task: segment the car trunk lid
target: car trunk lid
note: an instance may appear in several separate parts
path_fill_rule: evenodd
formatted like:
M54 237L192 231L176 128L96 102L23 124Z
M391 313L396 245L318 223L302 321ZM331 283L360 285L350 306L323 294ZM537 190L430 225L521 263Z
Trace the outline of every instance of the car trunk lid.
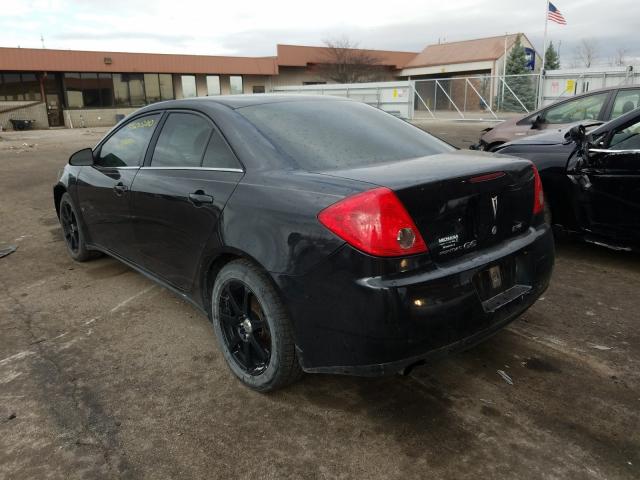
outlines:
M428 247L434 261L444 262L468 252L489 247L526 231L531 222L534 192L533 170L530 162L526 160L476 152L456 152L448 153L364 167L332 170L321 173L351 179L389 188L395 192L413 219Z

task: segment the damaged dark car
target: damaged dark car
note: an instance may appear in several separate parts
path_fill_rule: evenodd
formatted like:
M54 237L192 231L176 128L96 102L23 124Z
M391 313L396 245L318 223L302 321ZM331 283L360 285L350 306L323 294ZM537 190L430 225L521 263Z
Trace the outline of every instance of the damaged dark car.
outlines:
M373 376L398 373L428 359L467 348L489 337L527 310L548 287L554 261L553 235L544 220L544 197L538 172L529 160L479 152L460 151L396 117L361 103L332 97L249 95L177 100L147 106L119 123L96 147L74 153L54 189L54 199L69 254L77 261L89 260L99 252L110 255L165 286L200 309L213 324L219 347L231 371L246 385L259 391L271 391L295 381L303 371Z
M572 127L511 142L497 148L496 153L521 157L532 160L539 170L545 194L548 221L558 230L580 237L586 241L619 250L640 250L640 107L616 119L604 124L586 122Z

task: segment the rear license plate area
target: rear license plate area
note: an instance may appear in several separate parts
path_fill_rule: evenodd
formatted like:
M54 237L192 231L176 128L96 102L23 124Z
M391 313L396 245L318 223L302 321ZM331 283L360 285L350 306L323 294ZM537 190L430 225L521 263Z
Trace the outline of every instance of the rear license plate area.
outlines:
M481 301L490 299L514 286L516 282L516 264L513 258L507 258L480 271L474 275L473 282L476 290Z

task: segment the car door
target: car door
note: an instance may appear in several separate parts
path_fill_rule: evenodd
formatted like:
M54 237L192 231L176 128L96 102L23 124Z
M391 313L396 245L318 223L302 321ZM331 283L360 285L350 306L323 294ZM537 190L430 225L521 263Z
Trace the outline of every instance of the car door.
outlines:
M135 218L134 227L137 247L141 255L141 265L148 270L179 289L190 290L197 272L203 251L208 243L220 244L217 226L224 206L243 174L243 169L220 132L208 117L194 111L173 111L166 117L151 153L135 178L132 188L133 207Z
M92 243L129 260L134 260L135 254L133 247L133 230L131 219L130 188L143 160L153 134L161 118L161 113L154 113L137 117L126 123L108 137L94 152L94 166L82 168L78 181L77 192L80 209Z
M586 218L588 230L624 241L640 241L640 118L636 116L632 120L615 127L605 135L604 139L598 142L598 148L590 148L586 158L577 169L576 184L580 189L582 209Z

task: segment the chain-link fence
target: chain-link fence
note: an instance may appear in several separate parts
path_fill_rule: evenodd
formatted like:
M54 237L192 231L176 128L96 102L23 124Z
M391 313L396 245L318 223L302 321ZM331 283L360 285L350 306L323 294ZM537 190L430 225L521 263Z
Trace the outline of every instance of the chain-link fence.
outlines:
M414 117L421 118L457 118L468 119L489 117L497 119L504 114L522 114L534 110L537 102L540 77L536 74L518 75L496 76L484 75L418 80L414 80Z
M399 81L352 84L334 84L280 87L273 88L274 92L342 96L366 103L403 118L412 119L465 119L500 120L529 113L541 106L550 104L562 98L577 95L599 88L630 84L640 84L640 73L622 68L617 71L596 72L592 71L564 71L548 72L542 82L539 74L493 76L489 74Z

